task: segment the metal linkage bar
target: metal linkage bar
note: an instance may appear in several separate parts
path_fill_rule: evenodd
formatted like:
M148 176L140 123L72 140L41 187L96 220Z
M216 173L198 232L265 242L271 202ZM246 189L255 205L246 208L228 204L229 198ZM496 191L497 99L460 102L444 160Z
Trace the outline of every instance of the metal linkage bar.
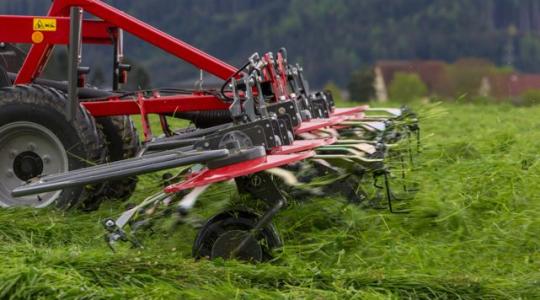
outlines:
M147 143L145 147L147 151L151 151L166 150L182 147L190 146L197 142L201 142L204 138L183 139L179 139L165 138L163 139L158 141L154 141Z
M83 174L87 174L90 168L90 172L100 171L105 169L109 171L144 164L168 161L178 157L180 155L184 155L188 156L197 154L195 151L189 152L185 152L178 149L173 149L175 150L164 151L148 154L143 157L132 158L105 164L96 165L91 167L79 169L63 173L45 176L39 179L43 182L54 180L62 178L67 178L78 175Z
M229 154L229 150L216 150L193 153L178 153L176 157L170 157L164 158L158 157L154 157L150 159L143 158L126 162L124 161L119 162L110 168L101 165L99 166L87 168L72 176L69 172L49 180L45 177L38 182L29 184L15 189L11 192L14 197L19 197L53 191L75 186L81 186L91 184L154 172L167 169L198 163L204 163L210 160L225 157Z
M68 68L68 96L69 100L67 104L67 118L71 121L79 108L78 90L78 68L81 61L81 35L82 17L83 11L78 7L72 7L70 13L70 36L69 45Z

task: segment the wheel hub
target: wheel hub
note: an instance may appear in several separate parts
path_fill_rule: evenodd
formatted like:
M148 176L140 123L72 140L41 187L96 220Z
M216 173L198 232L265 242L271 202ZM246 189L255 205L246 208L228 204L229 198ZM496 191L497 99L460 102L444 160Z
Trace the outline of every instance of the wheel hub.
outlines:
M11 191L38 176L65 172L69 170L69 166L67 154L62 142L51 130L37 123L26 121L19 121L0 126L0 207L23 206L44 207L54 202L60 196L61 191L45 193L38 195L15 198L11 196Z
M215 242L212 248L211 259L219 257L226 259L236 258L237 259L247 261L261 261L263 252L260 244L249 232L241 230L232 230L221 235ZM240 249L236 248L245 240L244 246Z
M38 176L42 174L43 170L43 161L41 157L35 153L31 151L26 151L16 156L16 157L13 163L13 167L14 173L19 179L23 181L27 181Z

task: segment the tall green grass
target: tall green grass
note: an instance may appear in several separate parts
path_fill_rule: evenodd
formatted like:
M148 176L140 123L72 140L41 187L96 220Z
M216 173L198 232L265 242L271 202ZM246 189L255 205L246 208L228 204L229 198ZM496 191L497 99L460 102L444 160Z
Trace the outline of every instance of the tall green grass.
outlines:
M143 238L145 249L122 248L114 254L103 243L101 219L120 213L123 203L109 203L93 214L47 210L9 209L0 211L0 299L123 299L127 298L262 299L312 298L319 299L481 299L540 299L540 123L537 118L540 108L517 108L509 106L480 106L460 104L445 104L439 107L419 110L444 112L422 121L424 151L418 161L418 169L411 176L420 183L420 192L407 205L411 214L393 215L383 210L359 208L340 199L321 198L300 203L294 202L275 219L285 241L284 247L276 252L274 261L255 265L229 261L194 261L189 254L196 230L188 226L158 228ZM233 189L225 185L203 197L194 214L206 217L224 207ZM159 190L159 175L143 176L133 202Z

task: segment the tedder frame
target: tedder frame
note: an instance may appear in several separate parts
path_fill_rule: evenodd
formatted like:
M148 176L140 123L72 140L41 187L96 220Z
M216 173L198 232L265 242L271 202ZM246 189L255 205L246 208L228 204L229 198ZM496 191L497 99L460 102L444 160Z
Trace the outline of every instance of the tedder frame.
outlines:
M248 194L267 203L267 211L257 214L245 210L222 213L210 219L198 234L194 247L194 257L236 257L252 260L264 259L263 248L274 248L282 244L270 220L286 203L285 190L293 194L302 184L290 174L303 172L304 183L316 177L332 174L336 180L323 189L326 193L340 193L353 203L367 200L367 195L357 187L370 176L384 178L385 186L373 185L385 194L389 209L393 212L391 199L395 199L388 182L390 172L384 161L386 157L399 157L404 162L402 152L392 150L402 140L408 140L411 133L419 134L416 115L407 109L372 109L365 105L348 108L335 108L331 92L310 92L301 66L289 64L284 47L276 53L253 54L244 66L237 68L135 18L99 0L54 0L46 16L26 16L0 15L0 49L5 44L32 44L18 71L0 69L0 115L3 103L17 102L23 107L28 104L24 98L29 95L62 110L66 120L62 126L76 126L77 120L87 122L77 138L98 157L102 135L112 134L105 129L91 138L84 128L97 128L89 119L102 121L101 127L114 125L122 131L129 130L125 122L119 125L107 118L140 115L144 139L143 148L111 161L100 160L95 166L68 162L55 172L45 173L44 165L50 158L34 151L36 147L32 141L19 141L17 126L26 133L31 132L43 149L66 148L67 141L60 141L46 126L57 121L55 117L43 118L41 125L35 125L24 112L19 114L21 119L4 125L0 119L0 151L4 144L14 148L6 161L0 156L0 169L7 160L7 176L12 179L11 163L22 183L10 190L13 197L37 196L39 206L40 194L91 186L96 193L110 181L183 166L198 165L183 175L183 181L170 182L162 191L123 213L117 220L109 219L105 221L108 242L127 241L138 244L123 228L129 224L139 227L145 220L135 222L141 211L176 202L182 214L192 208L196 199L210 184L234 179L240 193ZM124 31L224 81L221 90L202 89L156 89L130 92L122 91L119 85L126 82L130 66L123 63ZM82 66L82 44L112 45L113 59L112 92L86 87L85 77L90 68ZM68 45L67 83L47 80L40 77L56 45ZM196 128L186 128L176 131L170 129L166 117L210 112L222 118L207 126L200 126L190 117ZM148 114L159 114L163 136L153 136ZM125 147L123 135L115 147ZM130 141L138 144L136 132ZM304 189L301 193L312 192L318 189ZM58 106L59 98L67 101Z

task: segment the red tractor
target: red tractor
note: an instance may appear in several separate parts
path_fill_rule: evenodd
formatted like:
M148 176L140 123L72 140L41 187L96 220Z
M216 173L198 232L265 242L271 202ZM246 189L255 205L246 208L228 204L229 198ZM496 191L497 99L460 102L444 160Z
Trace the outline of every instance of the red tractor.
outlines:
M191 165L180 182L173 182L162 191L121 215L117 220L109 219L104 222L110 242L128 240L138 244L132 235L124 230L125 225L133 223L149 207L176 205L181 214L186 214L209 184L234 179L239 191L263 200L267 205L267 210L258 213L248 209L226 211L210 219L199 233L194 248L195 257L235 257L258 260L264 259L271 248L279 246L280 238L271 222L272 217L287 204L282 192L284 181L292 190L299 180L293 175L309 164L311 172L301 180L307 181L326 173L343 175L328 192L337 192L355 201L364 201L366 196L358 193L358 186L370 174L385 179L384 191L390 207L393 196L388 183L389 170L384 163L394 145L419 132L416 116L407 109L371 109L365 106L343 109L335 108L331 93L311 91L299 65L289 64L285 49L263 55L253 54L241 68L234 67L186 43L136 19L98 0L54 0L46 16L0 16L0 57L0 143L0 207L25 206L44 207L54 203L61 208L95 209L106 198L129 198L136 187L137 175ZM123 92L130 66L124 63L123 36L125 31L194 66L223 80L221 89L157 89ZM111 45L114 60L112 90L101 90L85 85L85 77L92 70L82 66L81 44L98 44ZM39 77L56 45L68 45L67 82L52 81ZM152 132L148 117L151 113L159 116L162 134L157 136ZM189 120L194 126L177 129L168 126L171 117ZM145 139L140 142L131 115L139 115ZM32 44L27 54L13 44ZM95 18L83 19L83 12Z

